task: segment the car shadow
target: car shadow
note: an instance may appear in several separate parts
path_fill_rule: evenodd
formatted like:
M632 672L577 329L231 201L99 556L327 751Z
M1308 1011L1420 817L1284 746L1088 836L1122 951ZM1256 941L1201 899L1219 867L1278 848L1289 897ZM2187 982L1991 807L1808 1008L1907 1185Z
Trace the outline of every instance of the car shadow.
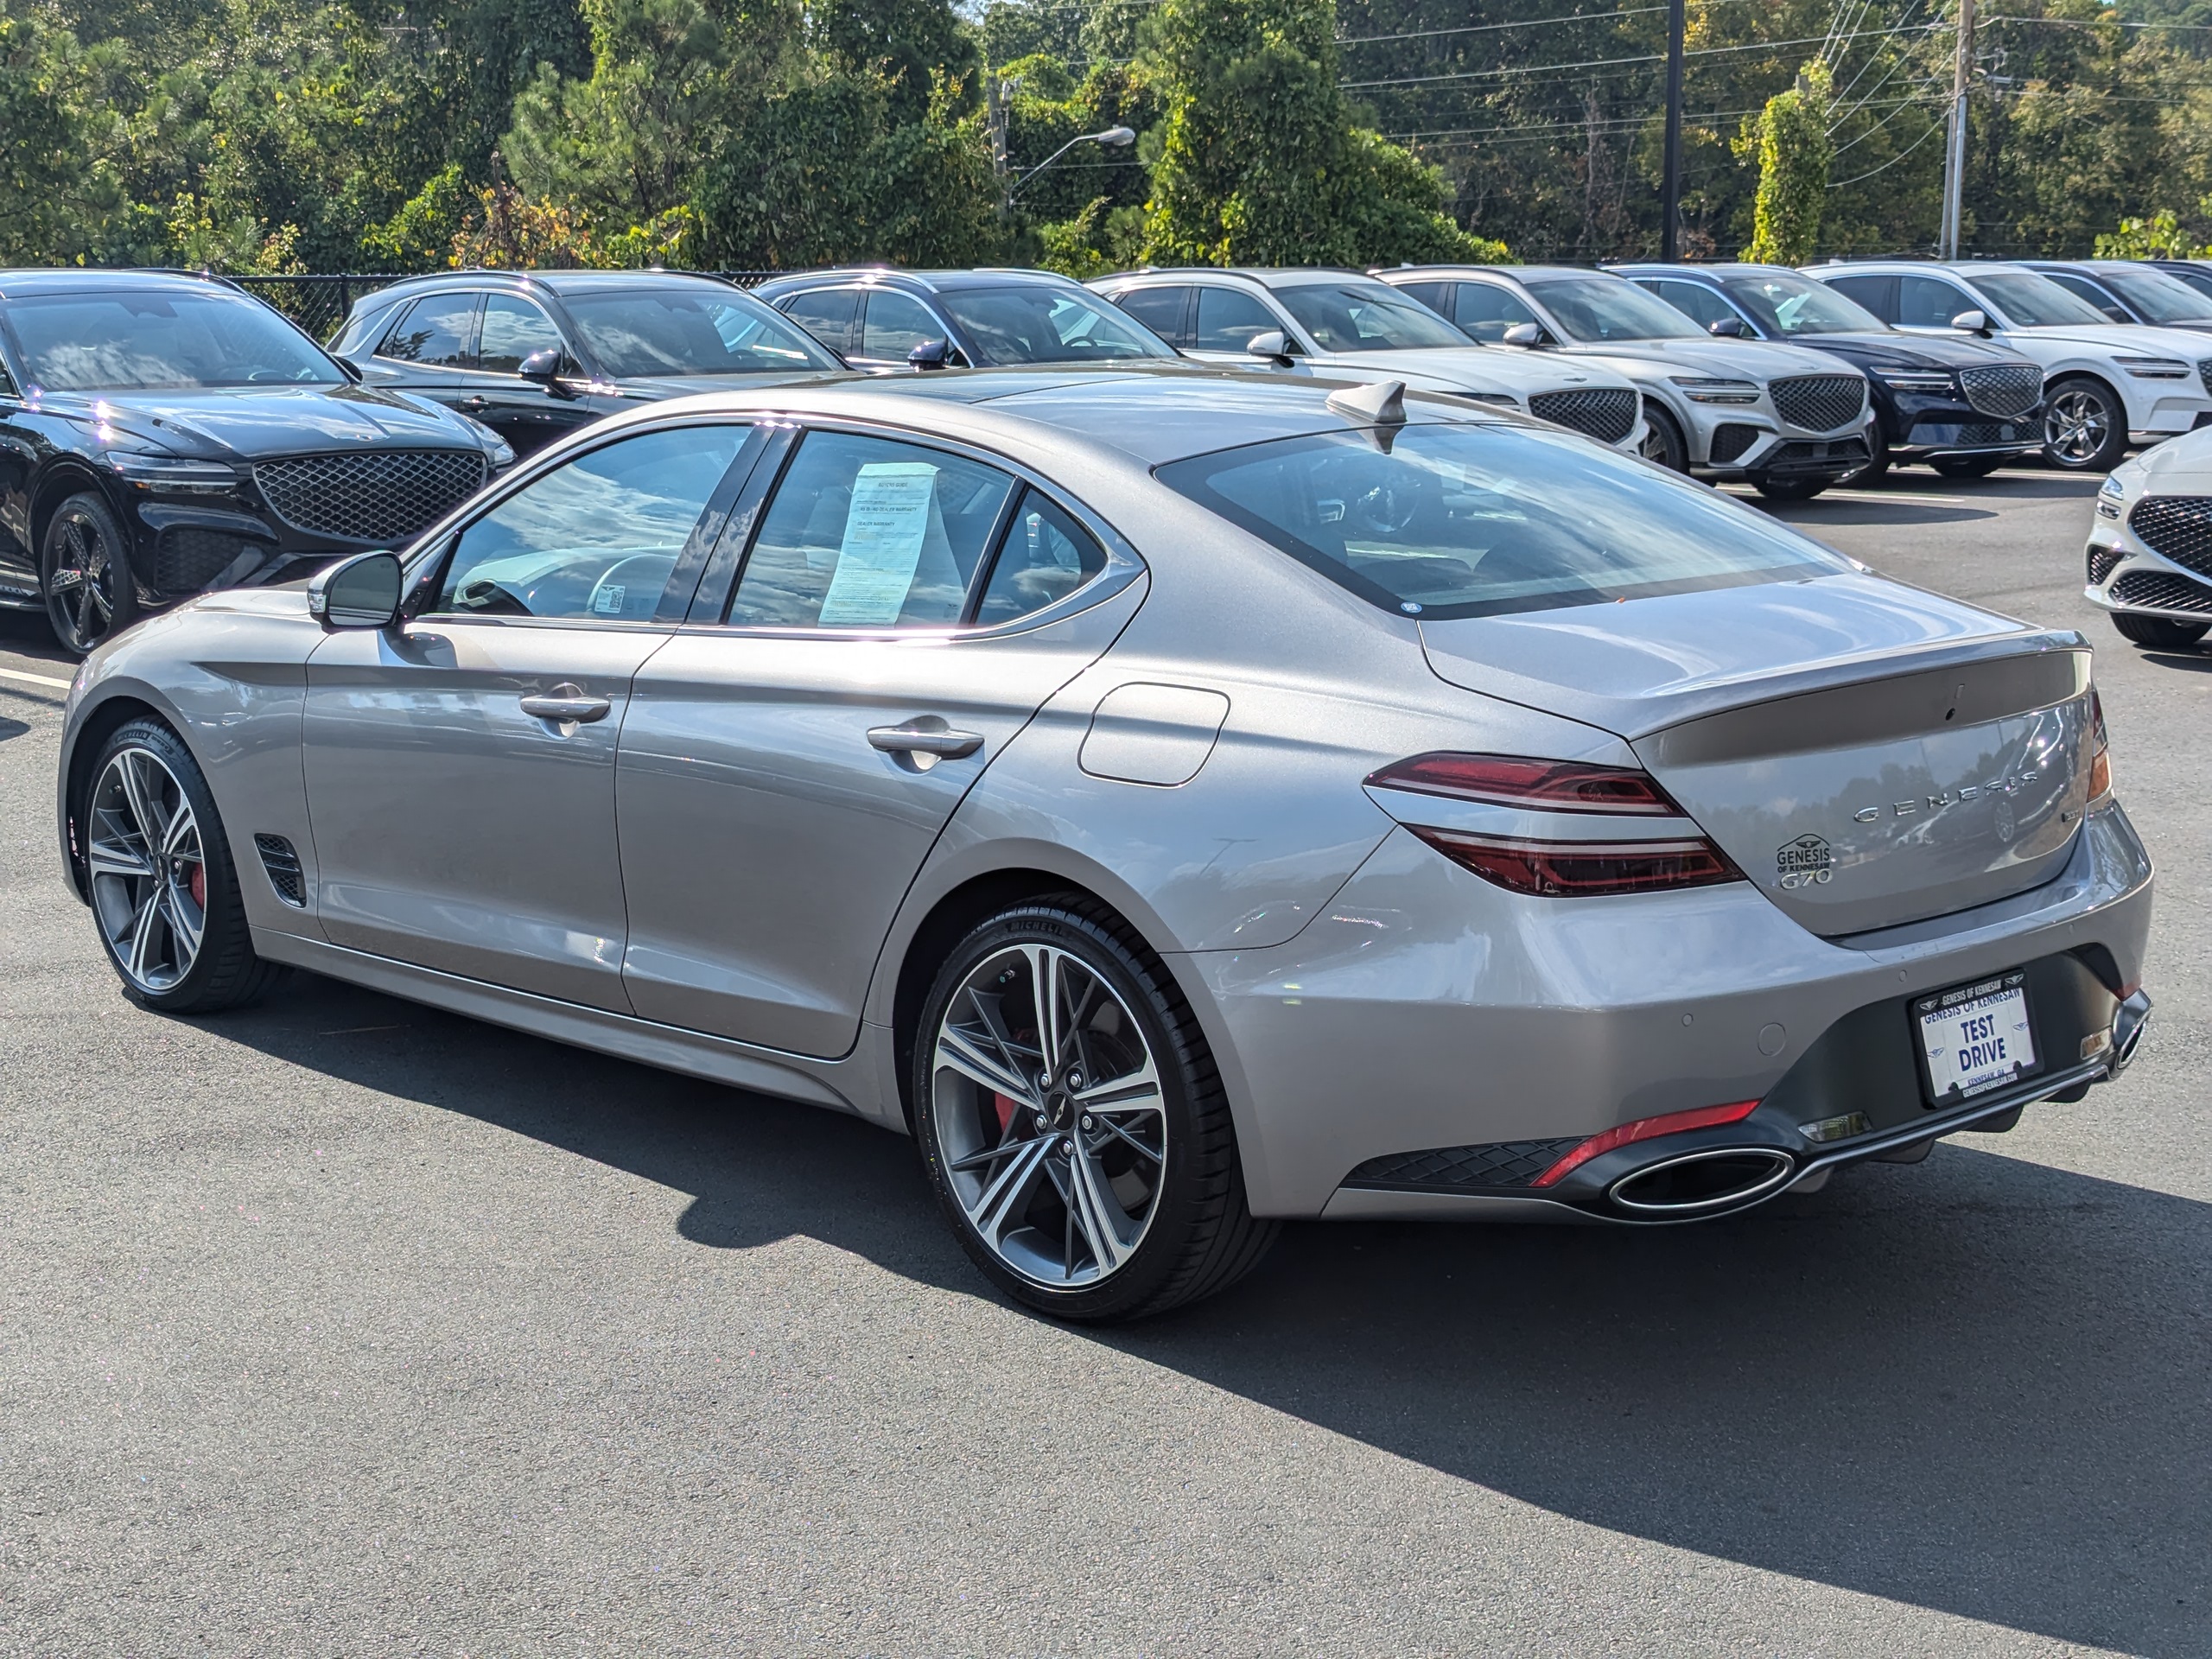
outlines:
M1872 1165L1741 1220L1651 1230L1294 1224L1257 1275L1214 1301L1088 1338L1481 1487L1615 1533L2072 1643L2176 1656L2212 1651L2212 1484L2209 1472L2212 1206L2001 1156L2002 1138L1969 1135L1911 1168ZM801 1234L926 1285L989 1294L940 1222L906 1141L861 1122L577 1052L304 975L257 1008L222 1019L221 1033L303 1067L474 1118L691 1195L678 1230L702 1248L742 1250Z
M2181 652L2164 651L2139 652L2142 661L2161 667L2193 672L2212 672L2212 647L2204 650Z

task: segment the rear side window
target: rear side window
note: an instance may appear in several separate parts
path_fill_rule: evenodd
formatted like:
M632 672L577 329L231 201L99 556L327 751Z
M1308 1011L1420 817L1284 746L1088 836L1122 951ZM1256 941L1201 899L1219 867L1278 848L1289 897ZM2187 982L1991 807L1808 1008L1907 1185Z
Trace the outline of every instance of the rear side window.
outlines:
M921 446L854 434L819 431L807 434L778 486L741 574L727 620L735 626L841 629L954 626L962 620L968 594L1015 489L1015 480L991 467Z
M1500 423L1406 425L1383 449L1371 432L1354 431L1265 442L1177 462L1158 469L1161 481L1386 610L1444 619L1522 612L1834 574L1850 569L1840 556L1732 500L1572 436Z
M1104 570L1107 556L1098 543L1063 509L1033 489L1027 490L1002 543L974 620L985 627L1009 622L1060 601Z
M390 359L442 367L462 368L468 366L473 354L478 296L472 292L431 296L416 302L399 320L378 350L377 355Z

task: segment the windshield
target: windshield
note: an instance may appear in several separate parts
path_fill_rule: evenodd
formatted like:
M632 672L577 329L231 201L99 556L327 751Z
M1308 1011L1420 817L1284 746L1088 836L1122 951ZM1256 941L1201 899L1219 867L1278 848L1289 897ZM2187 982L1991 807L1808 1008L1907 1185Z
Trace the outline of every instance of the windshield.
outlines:
M303 334L270 308L244 296L217 290L151 290L26 296L10 302L3 315L29 387L67 391L215 388L263 385L343 385L344 375Z
M1751 314L1766 333L1785 336L1887 331L1887 324L1831 287L1795 274L1777 272L1724 279L1724 286L1731 297Z
M1425 306L1382 283L1354 278L1339 283L1295 283L1274 289L1274 296L1325 352L1337 353L1446 346L1465 350L1471 343L1468 338Z
M686 288L632 289L563 296L565 305L602 371L617 378L734 375L836 370L842 365L814 340L767 306L746 294Z
M1503 423L1407 425L1383 451L1369 431L1344 432L1265 442L1169 464L1158 471L1162 482L1390 612L1446 619L1601 603L1714 588L1844 573L1847 563L1786 527L1732 500L1574 436Z
M1084 294L1052 287L1009 284L1004 288L956 289L938 293L938 301L969 337L980 364L989 366L1046 363L1075 363L1176 357L1175 350L1127 315Z
M1986 297L2014 326L2031 328L2086 324L2107 325L2111 320L2088 303L2041 275L2026 272L1974 272L1960 273L1973 289Z
M1528 280L1524 286L1554 314L1560 327L1574 340L1589 343L1620 340L1705 337L1704 333L1675 308L1622 277L1595 276Z
M2152 323L2198 323L2212 321L2212 301L2169 274L2160 271L2099 268L2097 277Z

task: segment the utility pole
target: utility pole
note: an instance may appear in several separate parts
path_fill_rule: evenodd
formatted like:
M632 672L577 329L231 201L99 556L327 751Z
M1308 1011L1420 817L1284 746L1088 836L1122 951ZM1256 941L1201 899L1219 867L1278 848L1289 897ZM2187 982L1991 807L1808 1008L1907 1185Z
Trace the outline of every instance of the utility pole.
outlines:
M1949 141L1946 160L1940 251L1942 258L1954 261L1959 258L1962 231L1962 189L1967 144L1967 99L1974 56L1974 0L1958 0L1957 37Z
M1679 257L1679 225L1681 179L1681 140L1685 17L1685 0L1669 0L1666 100L1662 175L1662 216L1660 258L1671 263Z

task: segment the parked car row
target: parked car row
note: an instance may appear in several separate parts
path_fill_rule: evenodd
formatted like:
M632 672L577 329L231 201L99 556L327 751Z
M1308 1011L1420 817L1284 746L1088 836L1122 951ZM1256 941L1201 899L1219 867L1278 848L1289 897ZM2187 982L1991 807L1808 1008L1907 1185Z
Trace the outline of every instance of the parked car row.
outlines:
M178 272L0 272L0 603L44 607L64 647L80 653L137 617L205 588L287 580L357 546L402 543L498 471L582 427L639 404L725 386L987 367L1121 369L1153 365L1403 388L1532 415L1683 474L1796 500L1915 461L1964 480L2038 450L2059 467L2109 472L2127 449L2212 421L2212 296L2169 270L2114 262L1955 266L1874 261L1817 266L1404 267L1383 270L1142 269L1081 283L1041 271L826 270L777 278L751 294L715 279L659 271L449 272L405 280L358 300L327 351L229 284Z

